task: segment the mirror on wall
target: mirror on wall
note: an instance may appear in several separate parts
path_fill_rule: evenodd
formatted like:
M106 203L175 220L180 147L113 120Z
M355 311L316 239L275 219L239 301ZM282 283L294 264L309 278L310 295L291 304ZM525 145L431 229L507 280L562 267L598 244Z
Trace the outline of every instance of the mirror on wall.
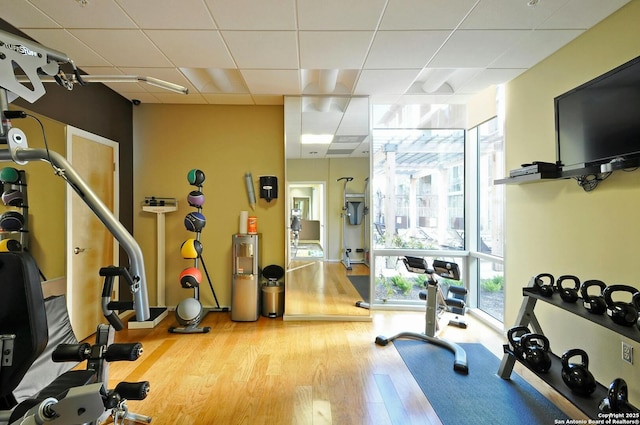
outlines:
M369 234L367 214L368 207L365 195L370 171L370 114L368 97L354 96L310 96L285 96L286 213L287 229L287 283L285 316L306 317L324 316L369 317L369 310L356 305L369 305L371 300L368 261ZM351 197L362 193L361 205L352 211ZM344 264L345 253L349 254L351 262Z

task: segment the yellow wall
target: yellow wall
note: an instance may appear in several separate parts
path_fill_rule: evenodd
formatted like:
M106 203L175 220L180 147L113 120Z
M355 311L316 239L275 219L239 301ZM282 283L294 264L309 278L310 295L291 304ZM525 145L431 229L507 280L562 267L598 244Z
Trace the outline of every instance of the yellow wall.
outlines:
M624 283L640 288L640 281L635 263L637 242L640 238L640 225L637 218L640 205L640 171L630 172L617 171L590 193L585 192L571 179L507 186L506 197L506 308L505 326L509 328L514 323L522 298L521 288L537 273L548 272L557 277L563 274L574 274L583 280L600 279L609 284ZM555 162L554 106L553 98L631 59L640 55L640 26L636 25L640 17L640 1L634 0L619 11L541 63L508 84L506 88L506 119L505 126L507 169L519 168L519 164L537 160ZM637 364L631 367L621 360L621 336L560 310L541 305L536 313L555 353L560 355L569 348L584 348L590 355L590 368L600 382L607 386L615 377L624 377L628 382L632 403L640 404L640 375ZM640 344L633 342L638 353Z
M29 238L29 250L36 260L40 269L47 279L65 276L65 259L66 239L65 208L66 184L60 177L56 177L49 163L41 161L33 161L23 166L10 162L0 163L0 167L11 167L25 171L27 183ZM37 116L43 124L47 139L49 149L63 155L65 151L65 126L58 122L27 111L31 114ZM13 120L12 124L23 131L27 137L29 148L45 149L42 130L39 124L32 118ZM15 207L6 207L0 202L0 214L10 209L15 211ZM13 239L20 239L15 235Z
M327 229L326 256L328 261L340 261L342 254L342 239L341 232L343 219L341 215L344 202L343 194L344 186L344 181L337 182L338 178L349 176L355 179L347 184L347 192L352 193L363 193L365 189L365 180L369 175L369 158L334 158L330 159L304 159L287 161L287 182L312 181L316 182L321 181L326 183L326 195ZM365 247L364 230L360 234L362 238L358 247ZM358 235L354 233L349 233L354 238Z
M195 233L188 232L183 225L186 213L197 210L187 204L186 198L189 192L198 189L187 182L188 171L195 168L204 170L206 178L203 185L205 200L202 212L208 220L201 234L203 249L202 256L221 306L231 306L231 236L238 232L240 211L247 210L258 218L258 232L262 234L262 268L273 263L284 267L285 214L284 179L283 107L277 106L143 105L134 107L134 202L142 203L145 197L177 198L179 210L166 214L166 305L175 306L184 298L192 296L192 291L181 287L177 278L182 270L193 265L193 260L184 260L180 253L180 247L186 239L195 237ZM146 275L149 281L150 305L156 305L156 214L144 212L139 206L138 213L134 214L134 236L141 246L145 260ZM268 203L259 199L255 211L251 211L245 187L244 172L252 172L257 197L259 175L273 175L278 177L279 198ZM200 293L203 306L215 306L213 297L204 274Z

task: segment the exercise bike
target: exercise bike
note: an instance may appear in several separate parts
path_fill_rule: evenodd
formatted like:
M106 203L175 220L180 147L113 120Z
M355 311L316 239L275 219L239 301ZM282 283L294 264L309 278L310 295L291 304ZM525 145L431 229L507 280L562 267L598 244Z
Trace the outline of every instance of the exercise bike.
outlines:
M402 259L408 271L421 274L427 274L426 291L420 291L419 298L426 301L425 333L407 332L401 332L391 337L377 336L374 342L378 345L384 346L396 339L401 338L415 339L434 344L447 349L454 353L455 358L453 367L454 371L463 374L468 374L468 368L466 352L457 344L438 337L439 325L439 320L445 312L450 312L463 315L465 307L465 300L467 291L464 287L450 286L446 299L442 294L437 277L460 281L460 271L457 264L440 260L433 260L433 269L429 269L425 258L405 256ZM465 329L467 323L457 318L448 323Z

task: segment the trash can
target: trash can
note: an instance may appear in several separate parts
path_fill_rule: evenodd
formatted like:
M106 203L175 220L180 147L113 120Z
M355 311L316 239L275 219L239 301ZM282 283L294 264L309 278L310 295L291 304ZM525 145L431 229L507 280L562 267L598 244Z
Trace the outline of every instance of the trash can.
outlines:
M262 272L262 277L267 279L262 283L262 315L266 317L275 318L284 315L284 282L281 280L284 275L284 270L281 266L274 265L266 266Z

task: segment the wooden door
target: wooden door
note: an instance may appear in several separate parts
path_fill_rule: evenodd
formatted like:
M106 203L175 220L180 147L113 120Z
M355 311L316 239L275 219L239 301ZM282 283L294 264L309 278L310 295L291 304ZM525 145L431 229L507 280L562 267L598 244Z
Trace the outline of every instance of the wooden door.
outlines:
M106 322L101 310L101 296L103 280L99 275L99 268L117 263L117 242L104 225L72 188L67 187L67 300L72 327L78 339L81 340L94 333L98 324ZM117 216L118 174L117 162L118 154L118 144L112 141L72 127L67 127L67 158L75 170L104 204Z

